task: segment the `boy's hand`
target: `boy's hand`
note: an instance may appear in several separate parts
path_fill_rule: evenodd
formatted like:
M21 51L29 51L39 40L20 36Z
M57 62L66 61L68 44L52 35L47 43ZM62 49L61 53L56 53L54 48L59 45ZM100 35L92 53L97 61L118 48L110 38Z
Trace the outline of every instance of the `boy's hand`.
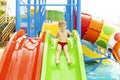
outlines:
M77 37L77 34L75 33L74 32L73 37Z
M54 37L52 36L54 35L50 34L51 37Z
M51 34L50 35L50 36L54 38L56 37Z

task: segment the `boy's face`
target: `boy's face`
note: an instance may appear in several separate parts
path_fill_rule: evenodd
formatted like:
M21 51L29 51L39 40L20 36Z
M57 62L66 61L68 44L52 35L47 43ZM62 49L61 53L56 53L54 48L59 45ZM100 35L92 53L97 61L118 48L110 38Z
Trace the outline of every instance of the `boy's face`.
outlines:
M66 29L66 24L61 24L59 25L61 29Z

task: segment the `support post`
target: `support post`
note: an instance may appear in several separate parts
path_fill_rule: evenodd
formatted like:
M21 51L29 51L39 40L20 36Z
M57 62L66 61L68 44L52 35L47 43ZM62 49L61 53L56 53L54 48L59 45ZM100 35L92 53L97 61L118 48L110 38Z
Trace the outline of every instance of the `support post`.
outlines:
M20 0L16 0L16 30L17 32L20 28L20 8L19 3L20 5Z
M34 35L37 35L37 30L38 32L36 22L35 18L37 10L37 6L35 5L34 8ZM34 4L36 4L38 3L36 2L38 1L34 0Z
M30 5L31 1L29 0L28 1L27 12L28 24L27 22L28 32L28 37L30 37L30 27L31 19L30 14L31 16L30 11Z
M81 3L81 0L77 0L77 30L80 35L81 38L81 5L80 7Z

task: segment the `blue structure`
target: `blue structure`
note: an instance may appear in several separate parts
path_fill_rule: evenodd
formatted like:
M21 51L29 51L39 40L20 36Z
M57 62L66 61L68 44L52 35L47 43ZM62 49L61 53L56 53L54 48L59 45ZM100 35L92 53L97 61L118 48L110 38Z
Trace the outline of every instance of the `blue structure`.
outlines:
M82 34L81 33L81 25L80 21L81 23L80 10L80 4L81 0L67 0L67 4L46 4L46 0L34 0L33 4L31 1L32 0L28 0L25 2L22 0L16 0L17 4L16 2L16 31L22 28L25 29L26 33L29 37L33 37L37 36L38 33L41 32L41 31L43 24L46 20L46 6L65 6L66 8L65 15L65 19L67 23L68 27L68 28L70 31L73 30L74 24L74 20L73 22L74 18L73 16L74 14L74 9L78 10L77 11L77 29L78 33ZM32 8L34 10L34 14L31 13Z

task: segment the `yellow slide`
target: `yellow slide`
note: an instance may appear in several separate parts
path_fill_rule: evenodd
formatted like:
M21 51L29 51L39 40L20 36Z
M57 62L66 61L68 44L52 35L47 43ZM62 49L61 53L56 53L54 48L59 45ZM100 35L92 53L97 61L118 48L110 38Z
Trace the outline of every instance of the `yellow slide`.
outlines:
M50 30L52 35L56 36L57 32L59 29L58 24L56 23L45 23L42 28L42 31L49 30Z
M82 48L84 55L90 58L101 58L102 56L102 55L95 52L90 49L84 45L82 45ZM106 59L102 61L103 64L108 63L112 63L107 59ZM95 61L100 62L98 60Z

